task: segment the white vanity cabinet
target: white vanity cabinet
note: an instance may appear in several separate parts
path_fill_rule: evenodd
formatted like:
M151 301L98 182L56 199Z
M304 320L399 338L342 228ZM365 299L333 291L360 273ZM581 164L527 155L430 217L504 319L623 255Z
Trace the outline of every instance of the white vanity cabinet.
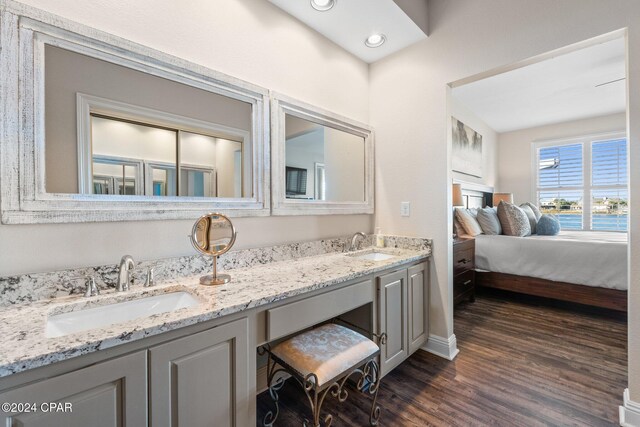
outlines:
M146 350L134 353L74 371L35 382L0 394L0 401L19 405L16 412L1 412L0 425L15 427L86 427L147 426L147 361ZM65 408L65 403L70 404L71 411Z
M19 404L36 403L36 407L9 413L1 412L0 425L14 427L93 427L148 426L158 427L171 426L211 426L228 427L252 425L251 376L255 371L250 365L249 344L249 322L246 317L214 327L181 337L122 356L59 375L36 381L0 393L0 402L10 402ZM48 402L62 404L69 403L72 411L46 412L40 405Z
M249 389L249 370L248 320L244 318L214 328L150 348L149 352L150 378L150 426L155 427L201 426L210 425L219 427L248 426L254 424L255 420L250 420Z
M0 411L0 425L14 427L64 426L69 427L91 426L104 427L126 426L157 427L202 426L237 427L253 425L256 421L257 347L329 320L338 318L374 335L387 334L386 343L381 345L380 372L383 377L424 344L428 337L429 280L428 261L407 263L345 281L219 318L186 326L77 357L0 379L0 401L20 404L37 403L36 411L17 408L11 412ZM44 412L40 405L47 402L71 403L73 412Z
M408 319L407 325L408 337L408 347L409 355L413 353L424 345L428 339L429 331L428 317L429 295L428 264L422 263L411 267L407 269Z
M380 365L382 377L398 365L425 343L428 337L428 266L425 262L408 268L377 276L378 310L378 332L387 334L386 344L381 345Z

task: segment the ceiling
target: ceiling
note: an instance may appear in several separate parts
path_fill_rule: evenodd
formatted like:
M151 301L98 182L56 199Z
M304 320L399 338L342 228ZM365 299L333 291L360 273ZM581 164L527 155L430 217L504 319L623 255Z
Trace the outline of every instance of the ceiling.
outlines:
M600 86L601 84L624 78L626 74L625 67L625 40L621 38L575 51L452 89L452 95L498 133L622 112L626 111L626 81L622 80Z
M398 6L394 0L336 0L335 6L328 11L322 12L315 10L311 5L309 0L268 0L345 49L366 62L371 63L427 37L421 28ZM382 33L388 38L382 46L375 48L367 47L364 43L365 39L375 33ZM411 9L405 6L406 11Z

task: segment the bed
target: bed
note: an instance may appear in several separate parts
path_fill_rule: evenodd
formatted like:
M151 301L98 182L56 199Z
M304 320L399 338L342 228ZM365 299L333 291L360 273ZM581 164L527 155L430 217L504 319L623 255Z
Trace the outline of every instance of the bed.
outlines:
M575 231L563 230L558 236L540 236L516 237L501 235L479 235L475 237L476 286L501 289L524 294L544 297L622 311L627 311L627 250L628 238L625 232ZM472 190L463 188L466 207L470 208L488 206L492 193ZM461 228L455 224L456 230Z
M496 288L612 309L626 312L627 304L627 237L626 233L586 231L563 231L557 236L535 236L521 237L476 235L476 254L475 259L477 271L476 279L479 286Z

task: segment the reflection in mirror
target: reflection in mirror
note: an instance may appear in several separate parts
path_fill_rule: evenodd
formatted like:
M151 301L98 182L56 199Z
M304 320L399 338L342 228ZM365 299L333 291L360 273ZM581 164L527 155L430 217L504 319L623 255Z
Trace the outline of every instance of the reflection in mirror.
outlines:
M213 274L204 276L200 278L200 283L204 285L218 285L228 283L231 279L229 275L217 273L217 257L227 252L232 247L235 242L237 234L233 225L230 219L224 215L217 213L211 213L202 216L196 222L193 227L191 237L191 242L196 249L203 254L213 256Z
M252 179L252 140L251 135L252 107L249 103L182 84L50 45L45 45L45 157L46 191L50 193L73 193L110 195L244 198L253 196Z
M2 2L1 10L3 21L0 45L4 67L1 80L2 94L0 128L13 131L15 137L3 139L0 144L2 154L0 216L1 224L69 223L192 219L195 211L222 210L230 216L268 216L271 212L269 149L269 90L184 59L33 8L5 8Z
M285 186L287 199L296 199L339 202L360 202L365 200L365 141L363 137L297 117L290 114L285 114Z

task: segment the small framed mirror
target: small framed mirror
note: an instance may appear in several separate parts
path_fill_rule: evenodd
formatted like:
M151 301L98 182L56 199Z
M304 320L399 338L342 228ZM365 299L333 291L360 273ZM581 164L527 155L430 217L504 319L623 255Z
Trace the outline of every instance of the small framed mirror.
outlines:
M231 221L227 216L217 213L210 213L200 217L195 223L192 229L191 237L191 241L195 249L201 253L213 257L213 269L211 275L202 276L200 279L200 284L207 286L224 284L230 282L231 278L229 274L218 274L217 269L217 257L229 251L234 244L236 239L237 233Z
M374 157L373 132L368 126L278 94L273 94L271 103L272 109L272 214L278 215L359 214L372 214L374 210L374 180L373 173Z

